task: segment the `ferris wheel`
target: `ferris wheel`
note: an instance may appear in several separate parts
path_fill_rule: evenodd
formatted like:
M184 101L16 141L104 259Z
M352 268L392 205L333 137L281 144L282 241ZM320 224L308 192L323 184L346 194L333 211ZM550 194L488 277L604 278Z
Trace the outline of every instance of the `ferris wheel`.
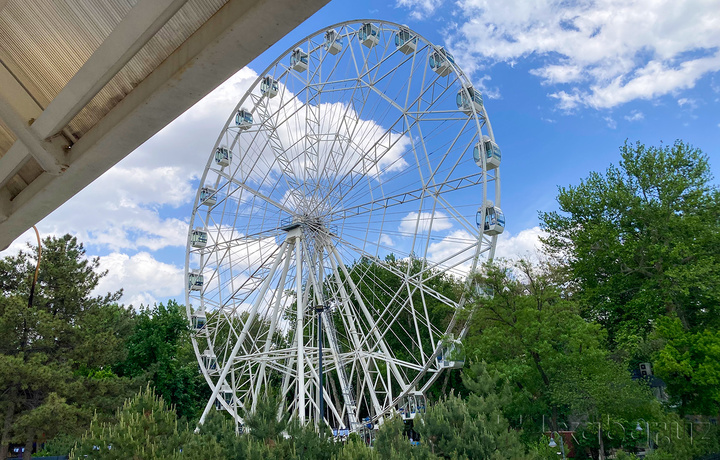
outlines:
M480 94L448 51L404 26L387 22L363 20L342 23L308 36L277 58L255 81L228 119L208 160L193 206L186 255L186 305L193 332L192 341L203 374L213 392L200 423L213 405L230 413L238 423L271 393L281 401L280 411L304 421L323 419L330 427L355 431L395 410L410 419L425 404L423 394L444 369L461 367L464 360L461 341L467 319L462 287L482 257L493 258L496 240L506 224L500 206L500 154Z

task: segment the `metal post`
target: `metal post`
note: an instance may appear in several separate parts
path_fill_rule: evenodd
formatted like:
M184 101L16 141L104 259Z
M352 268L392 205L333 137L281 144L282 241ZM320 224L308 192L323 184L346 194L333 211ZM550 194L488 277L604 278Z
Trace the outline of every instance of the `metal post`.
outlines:
M318 422L318 427L323 423L324 415L323 379L324 375L323 370L323 364L322 360L323 354L323 339L322 318L322 314L324 309L324 305L316 305L316 310L318 321L318 341L319 385L319 394L318 409L319 413Z

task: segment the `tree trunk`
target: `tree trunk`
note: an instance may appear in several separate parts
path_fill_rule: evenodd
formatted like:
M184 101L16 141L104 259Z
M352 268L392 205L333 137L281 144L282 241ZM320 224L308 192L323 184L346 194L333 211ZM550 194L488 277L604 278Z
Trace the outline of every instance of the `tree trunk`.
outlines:
M605 460L604 445L604 443L602 437L602 423L601 421L599 422L598 433L599 450L598 453L598 460Z
M2 435L0 443L0 459L6 459L9 451L10 435L14 413L15 400L17 396L17 388L14 384L10 389L9 404L5 412Z
M35 434L35 429L28 429L27 437L23 454L23 460L31 460Z

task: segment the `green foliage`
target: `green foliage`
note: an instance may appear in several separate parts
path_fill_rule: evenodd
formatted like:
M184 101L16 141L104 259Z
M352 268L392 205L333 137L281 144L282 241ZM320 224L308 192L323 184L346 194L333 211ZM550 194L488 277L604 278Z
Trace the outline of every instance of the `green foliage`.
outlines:
M198 416L210 395L207 384L198 372L197 363L190 339L190 334L184 308L171 299L166 305L162 304L141 308L135 317L135 328L127 340L127 358L113 366L118 375L133 378L141 378L151 382L161 396L176 408L179 416L190 419Z
M177 417L172 408L168 407L161 398L157 397L152 389L148 387L133 398L127 401L118 412L115 423L107 424L94 419L88 432L79 440L70 457L72 459L84 458L84 456L100 459L156 458L179 458L181 447L186 439L178 428Z
M612 165L605 174L593 173L577 186L561 187L557 197L561 212L541 213L542 226L549 236L543 240L547 249L568 265L586 314L606 327L614 344L619 337L646 336L652 329L653 319L672 313L678 317L685 328L717 326L720 303L720 235L717 224L720 213L720 192L710 184L711 178L707 156L697 149L678 141L673 146L647 147L642 144L626 144L621 148L622 160L618 167Z
M684 329L679 319L666 317L658 320L657 336L665 340L665 347L657 354L655 371L666 381L673 402L680 404L681 411L697 414L720 414L720 333L716 330L705 329L695 332Z
M374 448L381 459L429 459L437 457L431 453L427 445L423 443L419 446L412 446L409 441L406 434L406 427L402 420L398 417L387 418L377 431L374 443Z
M4 332L0 345L0 411L4 417L0 455L5 455L9 441L30 443L50 439L59 432L74 433L86 426L96 409L102 418L111 413L127 393L129 381L115 378L108 372L110 365L123 357L124 339L132 324L130 314L116 303L121 292L93 297L92 292L104 274L98 271L98 259L87 260L82 244L67 234L59 238L49 237L44 240L38 277L31 304L29 299L38 253L34 248L0 260L0 326Z
M538 420L545 414L551 414L552 429L558 430L560 417L573 413L594 415L609 414L631 417L647 416L651 398L646 388L631 380L629 373L622 364L612 361L604 345L602 327L581 317L577 304L565 296L556 268L547 264L536 266L522 260L514 264L500 263L487 265L483 274L478 276L476 282L493 290L495 296L476 299L478 305L467 343L468 349L511 383L513 388L513 401L504 410L516 420L521 416Z
M279 442L283 434L288 428L290 413L284 412L278 416L278 408L282 399L275 395L270 395L258 400L255 412L246 414L245 419L245 426L249 431L251 436L269 445Z
M484 363L476 363L463 373L463 382L470 392L468 400L452 395L429 407L426 413L417 425L417 429L433 453L442 458L468 458L503 459L507 458L518 459L530 458L520 440L519 433L511 428L502 411L503 407L510 402L511 396L509 386L501 383L500 378L496 372L492 376Z

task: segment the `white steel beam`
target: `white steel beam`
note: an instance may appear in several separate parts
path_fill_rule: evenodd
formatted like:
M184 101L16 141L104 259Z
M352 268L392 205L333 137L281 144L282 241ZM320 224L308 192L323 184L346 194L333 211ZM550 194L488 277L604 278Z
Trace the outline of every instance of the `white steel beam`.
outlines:
M48 137L61 131L82 109L118 72L167 22L188 0L140 0L126 15L46 108L33 127L42 138Z
M36 133L32 131L30 125L11 103L4 98L0 96L0 117L8 128L15 133L18 139L16 142L22 142L44 170L50 174L57 175L64 171L68 166L65 153L63 148L50 141L46 141L38 137ZM21 166L17 160L21 153L17 152L7 161L11 162L12 169L17 169ZM4 174L9 180L8 174Z
M257 311L267 291L271 281L281 261L287 245L287 241L285 241L278 250L271 268L258 293L257 297L253 303L246 320L234 346L224 365L213 391L211 398L209 399L198 423L201 426L204 422L206 417L213 405L226 378L229 371L232 367L237 354L246 338L251 326L254 322ZM230 412L230 408L225 401L220 401Z
M303 246L299 236L295 238L296 254L296 305L297 309L296 316L296 323L297 351L297 391L296 395L297 403L298 418L301 424L305 424L305 360L303 355L304 351L304 308L302 284L302 270L303 262L302 260Z
M327 0L230 0L177 49L87 133L73 145L69 155L69 168L58 177L43 173L9 203L10 209L8 218L0 224L0 249L6 248L13 240L94 180L245 65L329 1Z

